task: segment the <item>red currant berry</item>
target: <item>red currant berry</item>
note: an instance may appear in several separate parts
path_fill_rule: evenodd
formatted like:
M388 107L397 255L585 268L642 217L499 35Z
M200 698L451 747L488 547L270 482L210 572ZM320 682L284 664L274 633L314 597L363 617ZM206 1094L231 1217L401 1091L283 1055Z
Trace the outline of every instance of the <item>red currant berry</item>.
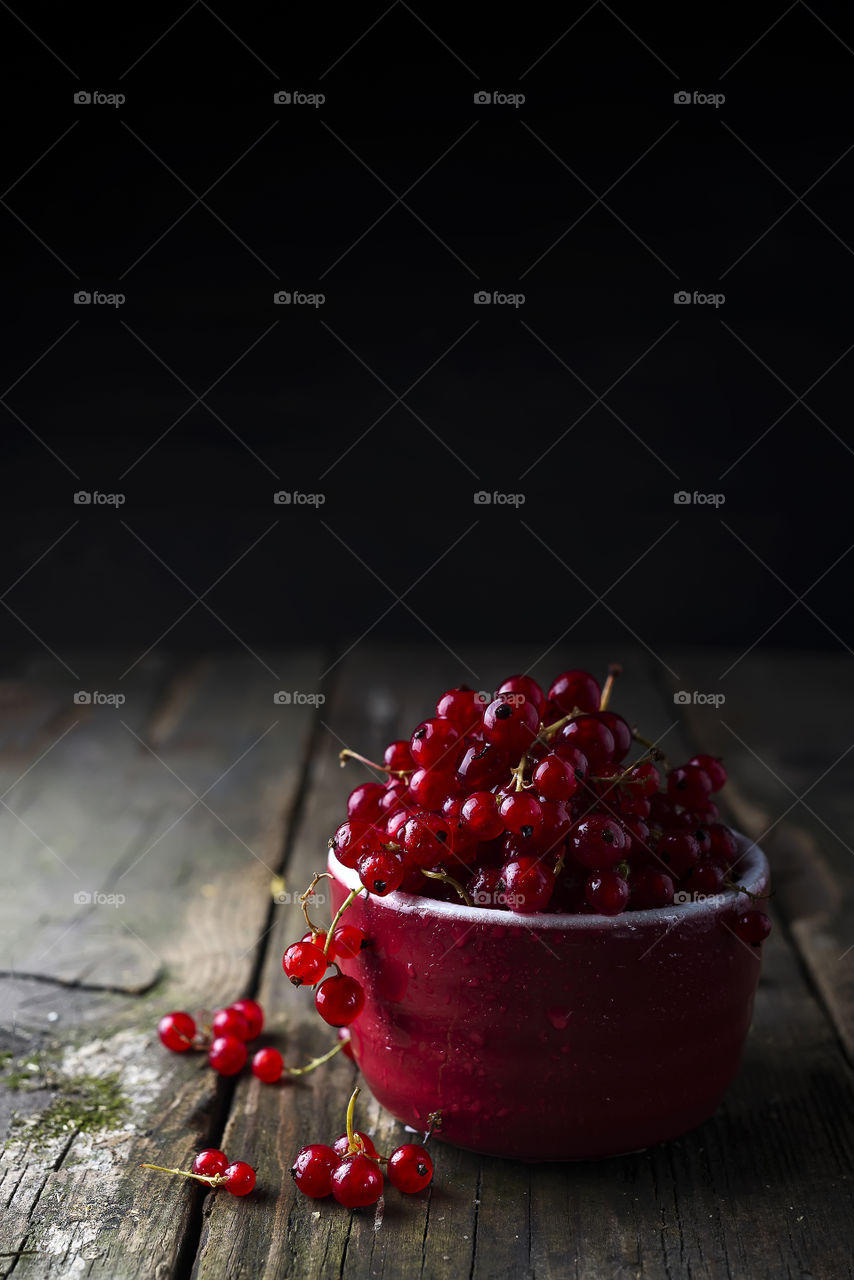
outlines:
M675 803L689 809L706 804L712 791L711 779L707 773L696 765L687 765L673 770L668 777L667 793L670 799Z
M738 915L732 923L732 930L741 940L753 946L759 946L768 936L771 930L771 921L763 912L756 910L751 910Z
M541 805L534 797L523 792L514 792L504 798L499 806L498 811L506 829L515 834L528 838L535 837L541 831L543 819Z
M533 781L538 794L548 800L568 800L575 794L580 784L570 763L553 754L549 754L537 765L533 772Z
M336 929L333 935L333 944L336 956L344 958L355 958L367 944L367 938L363 930L353 925L343 924Z
M433 1175L432 1160L424 1147L416 1144L404 1144L393 1151L388 1161L387 1174L390 1182L400 1191L407 1194L412 1194L422 1191L430 1182Z
M664 907L672 904L674 892L673 879L668 875L657 871L652 868L643 868L632 874L630 886L630 903L632 909L644 909Z
M226 1076L234 1075L242 1069L246 1062L248 1054L245 1042L232 1035L225 1035L214 1039L208 1053L208 1060L211 1067L219 1074Z
M518 754L524 751L532 742L538 731L540 723L539 714L535 706L520 695L509 694L494 700L485 710L483 718L484 732L488 740L506 752Z
M594 715L582 715L569 722L559 731L561 740L579 748L588 759L590 768L594 774L601 775L607 766L614 762L616 748L613 734L608 726Z
M612 866L623 859L626 842L625 832L616 821L603 815L593 813L577 824L570 841L570 847L574 857L580 864L591 869L604 869Z
M403 827L403 847L411 859L420 867L430 867L443 858L446 854L450 837L450 829L446 820L434 813L424 813L411 818Z
M330 1145L316 1143L303 1147L298 1153L290 1172L298 1189L307 1196L315 1199L328 1197L332 1192L332 1175L340 1162L339 1157Z
M457 767L457 777L460 784L469 792L486 789L504 780L509 774L509 758L506 752L490 741L469 746L463 755Z
M243 1041L250 1039L250 1030L248 1021L241 1012L230 1007L219 1011L214 1014L212 1025L213 1032L215 1037L219 1036L232 1035Z
M436 707L436 716L451 722L461 735L470 732L481 722L483 706L475 692L464 686L446 691L439 700Z
M588 877L585 886L585 897L592 910L599 914L610 916L618 915L626 909L630 896L630 889L627 881L614 870L610 869L600 872L595 872Z
M330 1025L337 1027L350 1025L363 1009L365 997L363 987L354 979L343 974L326 978L317 989L315 996L315 1005L321 1017Z
M354 1139L360 1147L361 1153L374 1158L378 1155L372 1139L367 1135L357 1130L354 1133ZM346 1132L336 1139L332 1148L341 1159L350 1153L348 1136Z
M598 719L610 729L614 738L615 746L613 758L617 763L623 761L631 748L633 739L631 729L628 723L622 716L610 711L596 713Z
M710 896L717 895L723 887L724 874L722 869L714 863L709 861L703 861L694 871L691 877L691 887L694 892Z
M359 785L351 792L347 803L348 819L357 819L369 823L373 822L378 818L380 811L380 805L384 792L383 784L375 782L370 782Z
M502 905L503 885L501 881L501 867L480 867L471 877L467 886L467 892L474 906L495 908Z
M328 966L328 956L324 954L322 948L311 942L299 942L291 945L283 955L283 970L294 986L300 986L304 984L313 985L321 979Z
M404 878L404 861L397 852L386 850L366 855L358 864L358 872L361 883L369 892L378 896L385 896L399 888ZM337 932L333 939L337 937Z
M523 856L507 862L501 871L501 881L504 885L506 906L513 912L519 914L528 914L543 911L548 905L554 891L555 878L551 869L532 856Z
M695 838L687 832L682 831L666 832L661 838L658 845L658 853L667 863L677 878L681 878L691 873L700 861L700 847Z
M340 825L333 836L333 849L338 860L348 869L355 869L360 857L366 853L381 847L381 833L370 824L357 820L351 820Z
M432 811L437 811L446 797L459 789L454 773L434 769L419 768L414 771L409 780L409 792L414 801L423 808Z
M693 756L689 763L702 769L710 778L712 785L711 789L713 793L720 791L727 781L727 772L720 759L706 754Z
M708 828L710 843L709 856L717 863L726 868L730 866L735 858L737 851L737 843L731 830L723 824L713 822Z
M567 839L572 827L572 820L567 804L560 801L550 801L546 800L541 802L542 816L542 826L537 839L537 846L540 851L547 853L551 853Z
M281 1078L284 1067L282 1055L275 1048L265 1047L256 1052L252 1061L252 1072L260 1080L265 1083L275 1083Z
M386 747L383 757L383 761L386 767L393 772L408 771L414 767L409 742L405 740L396 740Z
M383 797L380 804L380 813L386 820L388 815L396 811L401 807L412 803L407 782L402 779L392 778L385 785Z
M498 695L521 695L529 701L536 709L540 716L545 708L546 698L544 692L538 683L527 675L515 675L502 682L497 691Z
M199 1152L195 1157L191 1167L193 1173L206 1177L214 1177L224 1173L228 1165L228 1160L225 1154L217 1149L206 1149Z
M383 1177L376 1162L365 1155L358 1154L344 1157L332 1174L332 1193L335 1199L346 1208L366 1207L375 1204L383 1193Z
M447 762L448 768L453 764L455 757L455 749L460 737L458 729L447 719L437 718L422 722L413 733L410 743L410 751L416 766L426 768L436 766L441 762Z
M659 771L651 761L647 761L632 768L628 780L633 789L639 794L646 797L651 797L658 791L661 784L661 776Z
M481 841L487 841L496 838L504 831L504 825L498 813L496 799L492 793L487 791L474 791L463 801L460 811L461 822Z
M164 1046L174 1052L183 1052L191 1048L196 1034L196 1023L186 1012L173 1012L163 1016L159 1021L157 1029L159 1037Z
M226 1190L233 1195L242 1197L248 1194L254 1189L256 1182L255 1170L247 1163L243 1161L235 1161L228 1166L225 1171L226 1180L224 1184Z
M600 706L601 688L592 675L579 669L562 673L555 679L548 692L548 698L558 709L561 715L570 714L577 709L583 712L597 712Z
M262 1007L254 1000L246 998L234 1001L230 1007L243 1014L249 1026L249 1040L255 1039L262 1031L264 1024L264 1016Z
M591 772L589 760L582 750L571 742L558 738L553 745L553 752L561 759L567 762L573 770L579 784L584 783Z

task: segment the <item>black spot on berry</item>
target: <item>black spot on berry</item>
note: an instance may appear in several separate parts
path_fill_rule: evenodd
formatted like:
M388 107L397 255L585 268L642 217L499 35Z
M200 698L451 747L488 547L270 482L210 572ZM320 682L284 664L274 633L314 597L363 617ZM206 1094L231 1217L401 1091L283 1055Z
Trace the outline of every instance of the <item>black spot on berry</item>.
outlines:
M609 827L605 827L602 833L602 837L603 841L609 844L614 843L614 831Z
M426 728L422 727L413 733L413 737L421 741L426 735Z
M520 833L522 837L529 838L533 835L533 826L529 825L521 826Z
M505 720L513 715L513 710L507 703L503 703L496 709L495 718L501 720Z
M448 837L448 832L440 829L435 832L437 840L443 844L447 841Z
M374 880L373 885L373 891L379 895L383 895L386 889L386 882L382 880ZM361 945L364 946L365 942Z

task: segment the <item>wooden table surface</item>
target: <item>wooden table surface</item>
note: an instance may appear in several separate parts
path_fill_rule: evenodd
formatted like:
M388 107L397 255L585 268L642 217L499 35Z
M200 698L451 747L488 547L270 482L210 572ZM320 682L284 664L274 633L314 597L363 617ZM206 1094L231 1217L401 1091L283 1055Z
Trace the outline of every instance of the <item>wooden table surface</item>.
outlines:
M170 1008L213 1008L253 993L267 1010L270 1037L293 1066L330 1047L333 1035L280 971L283 948L303 931L297 906L274 899L274 876L286 877L285 899L324 867L326 840L341 818L347 791L367 774L337 765L342 744L371 753L421 720L444 687L464 681L483 689L534 656L469 645L457 660L443 649L381 649L362 642L338 663L319 650L183 660L154 652L130 668L135 655L82 655L67 659L74 676L46 656L26 662L0 685L0 1071L3 1150L0 1276L34 1277L454 1277L697 1277L844 1277L852 1275L854 977L854 731L849 720L854 669L847 657L823 654L668 652L553 650L532 671L543 679L572 664L602 671L609 657L625 663L614 706L664 742L671 759L702 747L724 755L733 781L727 789L731 818L762 843L772 863L774 931L766 945L754 1021L739 1074L715 1117L696 1131L656 1149L599 1163L533 1166L480 1157L436 1143L434 1184L418 1197L388 1195L383 1218L300 1197L287 1171L299 1146L336 1135L357 1071L342 1055L301 1082L266 1087L244 1072L235 1081L215 1078L202 1055L170 1055L156 1040L156 1019ZM257 1166L259 1188L245 1201L139 1169L142 1161L186 1168L203 1145L217 1145ZM404 1131L365 1094L360 1122L387 1147ZM673 703L677 689L726 695L723 706ZM76 691L123 694L123 705L75 703ZM324 704L275 701L276 690L324 695Z

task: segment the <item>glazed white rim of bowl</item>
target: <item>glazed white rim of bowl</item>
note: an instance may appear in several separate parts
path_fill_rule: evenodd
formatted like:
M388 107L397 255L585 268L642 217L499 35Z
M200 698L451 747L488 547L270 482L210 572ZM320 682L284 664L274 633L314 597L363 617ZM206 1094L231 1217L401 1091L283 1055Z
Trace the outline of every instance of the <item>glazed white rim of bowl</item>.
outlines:
M373 907L392 910L395 914L412 915L422 918L428 915L468 924L481 923L506 927L571 930L595 927L601 929L604 922L614 928L637 927L669 921L676 921L716 915L739 904L747 911L751 900L737 889L728 889L703 899L670 906L629 911L613 916L597 914L515 913L504 909L445 902L397 891L382 897L371 895ZM756 893L768 882L769 868L765 855L755 842L741 833L733 831L737 844L736 870L738 883L751 892ZM336 880L350 890L362 888L357 872L343 866L330 850L327 867Z

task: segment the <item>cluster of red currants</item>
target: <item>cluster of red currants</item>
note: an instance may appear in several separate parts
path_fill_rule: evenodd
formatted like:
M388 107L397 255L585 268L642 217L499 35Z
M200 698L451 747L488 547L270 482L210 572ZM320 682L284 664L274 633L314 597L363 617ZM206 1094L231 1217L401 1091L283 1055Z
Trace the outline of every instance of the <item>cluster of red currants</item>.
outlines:
M231 1194L237 1196L245 1196L255 1188L256 1174L252 1166L243 1161L229 1162L225 1154L217 1149L206 1149L199 1152L194 1159L191 1172L145 1163L141 1167L189 1178L203 1183L213 1188L223 1187Z
M329 930L324 931L311 925L304 902L312 893L318 876L302 899L309 929L301 940L290 945L283 955L283 970L294 986L309 985L315 987L314 999L316 1008L322 1018L332 1027L343 1028L352 1023L361 1011L364 1004L364 990L358 981L341 973L336 963L337 958L354 958L368 943L366 936L359 928L349 925L336 926L344 907L338 914ZM324 978L329 966L336 968L336 973Z
M430 1183L433 1173L432 1161L424 1146L410 1143L397 1147L388 1158L378 1154L370 1137L353 1129L353 1108L359 1089L351 1097L347 1112L347 1131L338 1138L332 1146L316 1143L303 1147L297 1154L291 1173L297 1187L306 1196L316 1199L332 1196L346 1208L366 1207L375 1204L383 1194L384 1180L381 1165L385 1164L388 1180L401 1192L411 1194L421 1191Z
M264 1015L261 1006L252 999L241 999L214 1013L209 1035L206 1031L199 1032L195 1021L187 1012L172 1012L163 1016L158 1023L158 1035L165 1047L174 1052L185 1052L191 1049L207 1050L209 1065L218 1073L225 1076L236 1075L244 1066L248 1057L247 1042L256 1039L263 1029ZM281 1078L284 1068L282 1056L274 1047L264 1047L255 1052L252 1061L252 1073L264 1083L274 1083Z
M516 674L503 682L491 702L464 686L446 691L438 700L435 716L418 725L409 739L390 743L380 765L346 749L340 758L356 758L387 777L359 785L349 794L348 816L329 843L340 863L357 872L364 890L380 896L399 890L526 914L543 911L616 915L624 911L659 907L716 894L729 884L737 849L734 834L722 823L713 797L727 781L721 760L704 754L669 770L663 753L607 707L620 667L614 664L603 687L590 673L576 669L559 674L546 693L530 676ZM752 945L762 941L771 926L764 914L753 909L733 918L732 930ZM340 995L355 1018L362 1004L344 976L326 979L317 990ZM643 753L630 764L626 761L634 743L642 743Z

